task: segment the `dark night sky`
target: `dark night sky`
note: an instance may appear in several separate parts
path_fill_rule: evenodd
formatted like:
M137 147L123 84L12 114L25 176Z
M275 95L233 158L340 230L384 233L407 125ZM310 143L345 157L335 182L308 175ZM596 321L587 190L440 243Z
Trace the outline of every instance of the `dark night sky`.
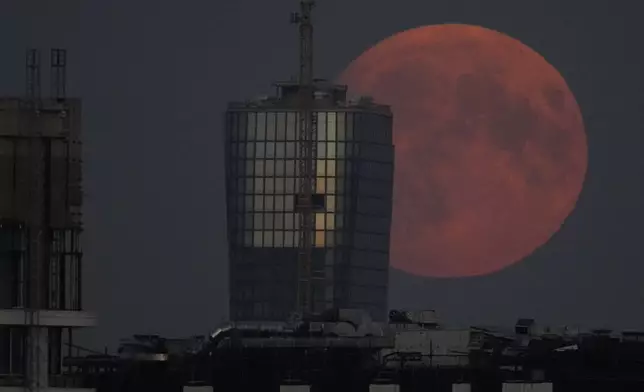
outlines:
M23 58L26 47L66 47L69 51L70 94L82 96L85 102L87 307L101 313L101 327L92 335L95 344L136 332L156 332L169 335L204 333L226 316L227 288L221 123L226 101L270 92L270 83L296 73L296 28L288 23L290 12L298 8L297 0L191 1L2 0L0 19L0 95L23 92ZM398 272L392 273L391 305L437 309L448 320L457 323L512 323L518 316L533 316L544 322L644 329L644 316L639 312L644 299L644 246L642 224L644 220L644 162L642 128L644 113L642 30L636 1L562 0L461 0L439 1L403 0L318 0L316 46L318 76L333 78L365 49L393 33L416 26L452 22L475 24L505 32L537 50L565 76L583 111L589 140L589 166L586 184L577 208L559 233L544 247L516 266L487 277L450 280L421 279Z

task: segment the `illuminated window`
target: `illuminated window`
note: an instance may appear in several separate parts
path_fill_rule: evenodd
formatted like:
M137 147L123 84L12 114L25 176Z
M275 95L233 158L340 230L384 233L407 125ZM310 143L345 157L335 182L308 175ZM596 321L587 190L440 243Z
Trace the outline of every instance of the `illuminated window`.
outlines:
M325 204L327 211L332 212L336 211L335 210L335 205L336 201L335 196L331 195L327 195L326 197Z
M316 166L317 176L321 177L326 175L326 168L325 161L323 160L319 160L316 162Z
M325 180L325 178L317 178L316 181L316 192L319 193L326 193Z
M327 157L326 148L326 143L324 142L318 142L317 145L317 157L322 159Z
M325 245L325 232L323 231L317 231L315 232L314 243L316 247L324 247Z
M326 192L329 193L335 193L336 191L336 186L335 188L336 182L335 178L329 178L327 179L326 180Z
M328 119L327 124L327 140L336 140L336 113L334 112L329 112L327 118Z
M330 230L334 230L335 228L335 215L333 214L326 214L326 220L325 229Z
M323 213L316 213L315 216L315 226L316 230L324 230L325 228L325 214Z
M331 159L335 159L337 157L336 150L336 143L334 142L329 142L326 147L327 149L326 154L327 152L327 158Z
M334 160L328 160L326 161L327 165L327 176L331 177L335 177L336 175L336 161Z

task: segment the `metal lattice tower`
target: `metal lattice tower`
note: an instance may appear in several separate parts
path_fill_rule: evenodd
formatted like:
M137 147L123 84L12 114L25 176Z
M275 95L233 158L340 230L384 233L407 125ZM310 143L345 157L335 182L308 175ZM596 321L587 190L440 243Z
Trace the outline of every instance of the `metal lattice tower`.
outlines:
M313 29L311 14L315 4L315 0L301 0L300 12L292 14L291 22L299 25L299 93L298 101L299 119L298 149L299 191L297 202L300 218L298 249L298 271L297 294L297 312L302 316L313 312L312 261L313 209L314 171L315 148L316 122L316 117L313 106L314 100L313 55Z

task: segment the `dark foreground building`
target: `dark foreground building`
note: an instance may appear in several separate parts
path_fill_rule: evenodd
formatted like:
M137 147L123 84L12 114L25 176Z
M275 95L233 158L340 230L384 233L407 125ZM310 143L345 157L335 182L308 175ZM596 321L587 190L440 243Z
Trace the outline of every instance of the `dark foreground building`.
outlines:
M347 101L347 87L316 80L314 117L317 124L315 165L316 179L313 199L316 206L313 259L313 273L317 278L313 284L314 311L320 311L331 307L367 309L375 320L383 320L386 315L394 149L392 141L392 116L389 107L375 104L368 99ZM299 215L294 208L299 188L298 157L298 83L278 83L276 96L240 103L230 103L226 115L226 176L230 262L230 316L232 320L284 320L295 308L297 276Z

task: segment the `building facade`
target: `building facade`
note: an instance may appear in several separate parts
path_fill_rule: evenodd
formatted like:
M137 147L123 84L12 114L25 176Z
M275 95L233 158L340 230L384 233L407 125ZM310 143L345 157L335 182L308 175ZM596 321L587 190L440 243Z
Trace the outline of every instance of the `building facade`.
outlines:
M313 272L320 278L313 281L314 310L319 311L333 307L368 309L375 319L382 320L386 317L389 258L389 236L392 207L393 164L392 117L390 109L366 99L346 101L347 88L316 80L315 106L316 132L314 201L318 204L314 219ZM299 188L297 83L279 83L276 96L248 102L230 104L226 116L225 148L230 274L230 317L234 320L284 320L295 309L297 277L299 215L294 208Z
M82 213L81 104L79 99L43 100L35 108L18 98L0 98L0 391L10 387L14 390L47 390L54 387L68 386L64 378L63 357L72 351L74 329L95 325L94 316L82 310L82 250L80 244L82 225Z

